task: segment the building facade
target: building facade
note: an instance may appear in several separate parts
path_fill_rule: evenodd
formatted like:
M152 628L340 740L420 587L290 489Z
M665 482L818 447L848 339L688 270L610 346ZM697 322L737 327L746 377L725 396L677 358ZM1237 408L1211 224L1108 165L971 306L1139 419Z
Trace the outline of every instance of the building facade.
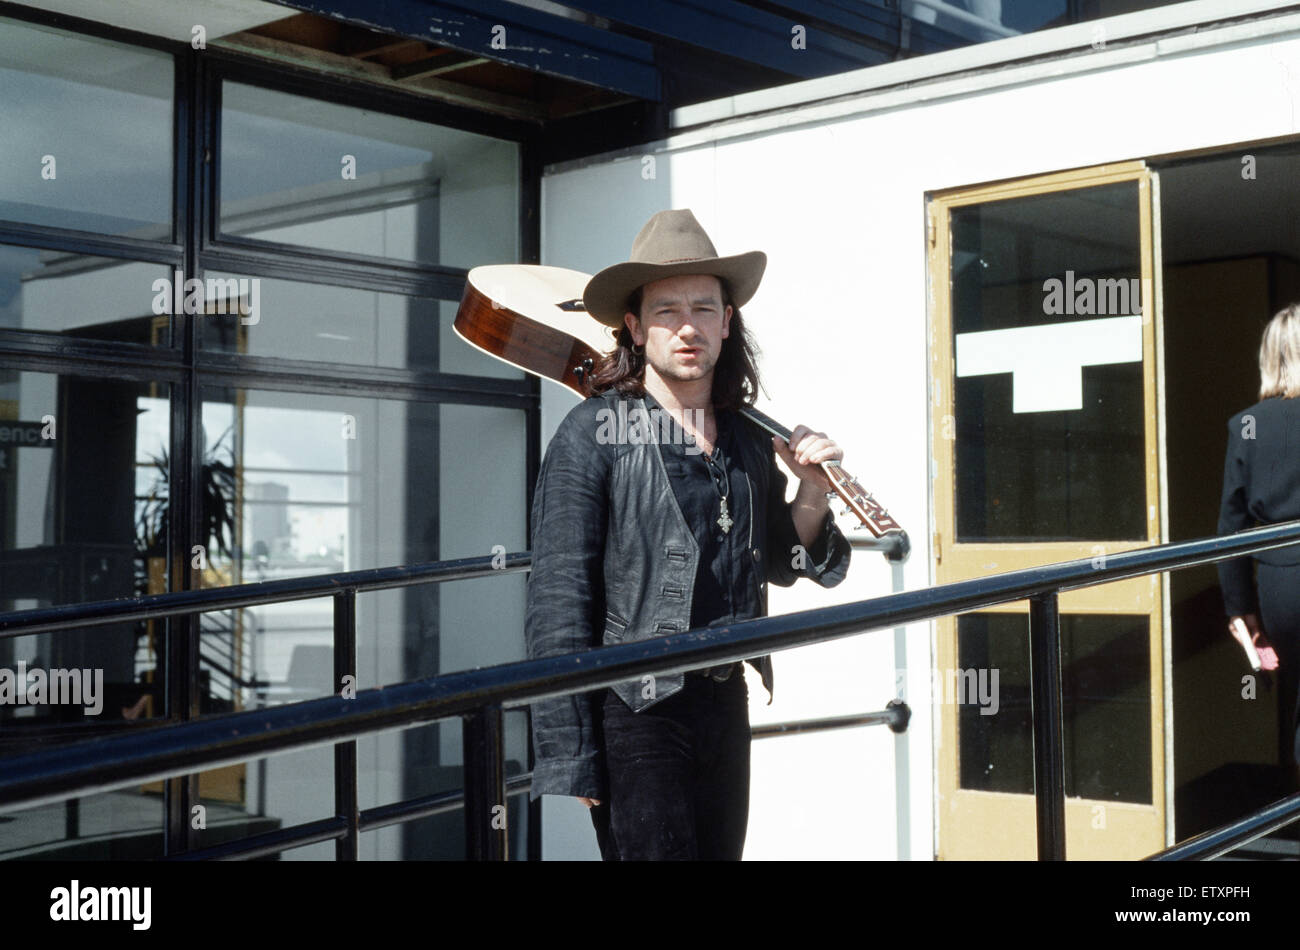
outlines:
M391 4L380 24L355 2L122 5L0 4L0 112L7 130L0 175L0 611L525 550L531 490L547 440L576 397L483 355L450 328L470 266L530 261L593 272L623 257L641 223L661 208L691 207L723 253L764 249L769 271L745 315L763 353L764 411L829 432L846 449L845 463L910 533L913 551L900 565L862 548L844 585L772 591L777 613L1214 533L1227 417L1254 401L1259 329L1300 290L1296 181L1300 15L1287 4L1201 0L1177 4L879 3L824 29L797 3L784 18L746 4L674 4L732 25L692 34L692 18L642 23L616 3L439 5ZM905 698L913 716L903 735L872 727L756 742L747 859L1031 857L1033 816L1024 604L778 653L775 702L751 707L755 723L865 712ZM1138 858L1277 797L1280 719L1271 690L1247 700L1211 566L1063 595L1069 854ZM0 640L0 668L103 669L103 709L0 704L0 754L333 693L331 604L323 600ZM332 815L332 755L322 748L17 813L0 827L0 857L149 857ZM523 575L364 594L358 600L359 689L523 658ZM362 808L461 787L460 724L445 722L358 741ZM594 833L576 800L514 798L509 813L513 857L596 857ZM451 814L363 835L363 859L454 857L464 852L459 816ZM507 773L529 768L527 715L507 714ZM330 857L320 844L284 853L284 859Z
M677 110L672 134L646 147L548 167L543 190L545 262L592 270L657 207L692 207L725 253L761 247L772 262L746 317L764 351L769 414L830 432L846 449L845 464L885 503L916 544L902 569L860 555L845 583L832 591L773 591L773 610L797 609L1215 534L1228 417L1257 400L1259 335L1268 317L1297 296L1295 101L1300 19L1261 4L1191 3L1023 36ZM904 736L873 728L755 745L749 857L1030 858L1035 854L1026 602L777 655L777 701L753 708L755 722L866 712L899 695L915 712ZM1139 858L1282 796L1279 750L1285 748L1275 690L1254 682L1227 630L1214 568L1210 566L1063 594L1068 854L1075 857ZM543 429L565 406L564 394L543 391ZM610 209L593 224L591 206Z

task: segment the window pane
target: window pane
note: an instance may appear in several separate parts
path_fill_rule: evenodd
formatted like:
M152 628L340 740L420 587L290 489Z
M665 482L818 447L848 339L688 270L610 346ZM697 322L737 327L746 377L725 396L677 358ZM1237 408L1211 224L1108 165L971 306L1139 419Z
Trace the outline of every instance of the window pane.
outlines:
M172 280L164 266L9 245L0 245L0 329L24 330L73 337L166 346L170 339L169 309L162 302L174 299L170 294L160 294L154 283Z
M242 280L238 308L227 305L222 314L209 314L201 323L204 347L251 355L418 369L437 369L438 334L436 302L427 299L278 279L241 277L228 273L210 273L206 276L220 282Z
M1061 618L1063 715L1066 796L1106 801L1151 803L1151 707L1148 617L1131 615L1063 614ZM940 701L959 703L959 748L961 788L1025 794L1034 793L1031 688L1027 614L972 613L958 616L959 671L943 671L935 688Z
M1123 183L957 208L952 213L952 288L955 370L955 444L957 536L959 541L1140 540L1147 538L1137 184Z
M168 498L169 389L166 385L0 369L0 611L136 596L166 591L166 533ZM0 723L7 725L43 722L81 723L143 718L162 715L160 661L165 623L157 620L114 624L0 640L0 669L57 672L63 677L62 702L51 689L43 703L0 704ZM74 684L82 690L82 702L67 701Z
M362 809L465 788L460 718L358 739L359 801ZM388 829L394 833L383 837L379 832L361 837L361 858L375 860L463 860L465 856L464 811L459 808ZM528 770L527 714L522 710L506 710L504 715L505 773L508 778ZM508 796L506 820L509 833L508 850L512 861L527 857L527 792Z
M204 279L214 287L207 295L209 313L200 322L204 348L260 356L302 359L370 366L384 366L522 380L524 372L464 341L452 327L459 304L448 301L278 279L240 277L232 273L209 272Z
M332 745L292 751L199 773L199 797L205 809L206 827L194 831L195 848L205 848L231 840L285 829L294 825L334 816L334 751ZM333 840L280 852L277 860L334 860L335 848Z
M0 219L169 241L171 236L174 71L172 57L163 53L0 18L0 128Z
M205 387L203 399L205 514L212 539L204 587L493 554L494 544L514 552L525 548L525 415L524 410ZM522 657L523 576L512 574L442 585L429 585L364 595L358 601L359 660L358 685L364 688ZM204 660L213 711L313 698L338 691L333 681L332 599L322 598L205 615ZM465 498L482 498L483 505L465 505Z
M461 267L518 259L518 146L514 143L422 122L227 81L223 86L220 161L220 232L347 253Z
M0 860L131 861L159 859L163 852L163 803L160 784L121 789L0 815ZM34 750L0 741L0 757Z
M366 688L525 659L522 631L527 574L514 573L365 594L358 597L359 685ZM526 548L524 496L524 413L513 409L445 404L439 407L437 484L429 483L429 499L440 498L437 520L438 551L425 556L446 559L491 555L495 546L508 553ZM363 808L464 787L461 720L452 719L358 743L362 773L361 795ZM409 824L402 833L400 856L406 859L460 859L464 855L463 816L459 811ZM508 776L527 770L527 716L511 711L505 717L506 769ZM508 816L512 853L524 854L526 798L510 799ZM483 499L483 504L465 504L465 499Z
M511 552L525 549L525 411L502 408L204 387L203 391L204 469L224 474L206 494L216 510L207 520L228 525L228 532L213 531L205 587L491 554L496 544ZM363 689L523 658L524 573L360 594L357 601L358 688ZM326 598L206 614L201 657L206 710L249 709L329 695L340 688L333 680L333 604ZM366 806L462 786L460 720L455 719L359 742L361 792ZM332 814L332 754L327 750L259 763L226 778L234 806L284 826ZM442 824L430 818L395 837L372 837L374 858L461 856L464 839L443 840ZM527 767L525 716L507 716L507 753L511 774Z

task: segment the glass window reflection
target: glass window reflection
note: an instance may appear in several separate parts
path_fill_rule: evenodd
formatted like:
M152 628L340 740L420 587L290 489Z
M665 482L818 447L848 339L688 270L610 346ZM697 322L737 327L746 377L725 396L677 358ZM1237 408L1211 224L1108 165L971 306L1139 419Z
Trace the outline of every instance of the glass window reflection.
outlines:
M489 554L497 544L512 552L525 548L525 412L514 409L208 387L203 391L204 469L229 473L229 484L208 493L219 510L210 520L229 522L229 541L210 549L203 586L217 586ZM479 581L417 587L361 597L358 610L360 684L361 688L521 657L523 579L511 575ZM216 712L333 694L333 615L330 597L206 615L205 654ZM463 504L465 498L482 498L483 504Z
M1151 803L1151 704L1149 619L1141 615L1065 614L1061 618L1063 723L1066 795L1071 797L1139 803ZM958 616L959 670L942 671L935 686L937 700L959 704L959 751L961 788L1032 795L1034 789L1030 665L1027 615L980 612Z
M113 259L9 245L0 245L0 330L19 330L69 337L95 339L154 346L168 346L170 339L170 317L162 306L155 306L157 281L173 279L162 265Z
M0 611L154 594L167 590L168 450L170 426L169 387L159 384L0 369ZM89 717L79 705L0 705L0 724L81 723L163 716L160 670L162 663L164 621L138 621L0 640L0 668L15 670L20 662L28 670L91 670L102 676L101 709Z
M0 167L0 219L163 241L171 239L174 66L168 54L0 17L0 117L4 128Z
M222 233L346 253L460 267L517 259L517 233L519 162L516 143L390 115L229 81L222 86L220 229ZM484 225L502 221L500 229Z
M1126 182L956 208L952 213L952 292L954 356L956 526L958 541L1145 540L1147 531L1140 263L1136 183Z

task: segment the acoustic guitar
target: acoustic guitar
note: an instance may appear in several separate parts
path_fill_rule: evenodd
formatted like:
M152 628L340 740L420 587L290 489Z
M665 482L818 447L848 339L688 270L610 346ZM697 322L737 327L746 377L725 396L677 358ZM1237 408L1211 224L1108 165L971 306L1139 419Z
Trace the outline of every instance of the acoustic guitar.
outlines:
M597 360L617 346L615 330L587 315L581 296L590 276L570 269L535 265L488 265L471 269L453 327L462 339L484 352L529 373L558 382L585 397L591 395L589 381ZM880 541L872 545L893 560L903 560L911 548L906 532L836 459L821 464L833 488L860 523ZM788 441L792 431L750 405L737 410L761 428Z

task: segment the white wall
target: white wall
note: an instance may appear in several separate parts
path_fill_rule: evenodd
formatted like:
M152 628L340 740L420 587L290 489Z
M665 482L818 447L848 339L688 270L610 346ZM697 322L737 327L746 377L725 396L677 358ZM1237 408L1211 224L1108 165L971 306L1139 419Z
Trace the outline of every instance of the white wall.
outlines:
M770 128L726 138L741 122L722 123L642 150L656 156L654 180L643 180L640 152L550 169L543 182L543 263L591 272L625 258L634 235L652 212L690 206L724 255L758 247L770 255L762 288L744 312L766 354L761 365L771 402L764 408L790 426L803 422L823 429L845 447L845 464L910 533L914 549L901 577L908 590L931 584L925 194L931 190L1294 134L1300 130L1295 97L1300 85L1300 32L1255 39L1238 29L1140 48L1095 53L1097 68L1059 77L1001 69L998 89L967 93L972 78L861 96L856 114L799 127L799 116L817 111L811 105L770 116ZM931 625L910 626L899 643L886 631L777 655L775 703L766 707L761 685L750 685L754 722L851 713L880 708L895 693L895 664L901 661L913 718L906 736L897 740L883 727L755 743L747 858L927 858L933 855L934 740L928 669L933 664ZM788 591L773 588L773 613L883 595L894 588L888 565L879 554L856 552L848 580L829 592L804 582ZM556 386L543 383L544 436L574 401ZM547 847L560 849L566 829L547 828ZM906 774L895 772L898 753L905 752ZM901 834L895 820L901 804L906 817Z

